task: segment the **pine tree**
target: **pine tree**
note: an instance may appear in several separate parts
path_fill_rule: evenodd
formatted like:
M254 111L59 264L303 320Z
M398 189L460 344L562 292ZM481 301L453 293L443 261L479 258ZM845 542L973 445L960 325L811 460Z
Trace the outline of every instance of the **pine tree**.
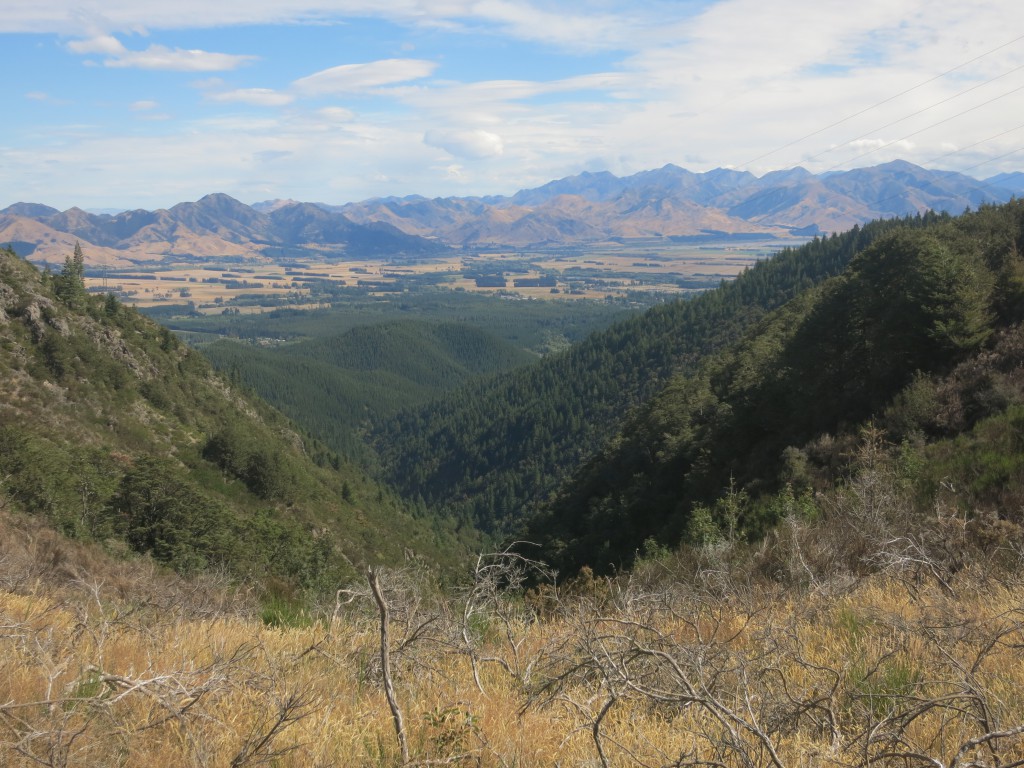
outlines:
M80 306L83 302L86 295L84 281L84 256L79 242L76 242L72 256L66 258L60 274L54 278L54 287L57 297L65 303L71 306Z

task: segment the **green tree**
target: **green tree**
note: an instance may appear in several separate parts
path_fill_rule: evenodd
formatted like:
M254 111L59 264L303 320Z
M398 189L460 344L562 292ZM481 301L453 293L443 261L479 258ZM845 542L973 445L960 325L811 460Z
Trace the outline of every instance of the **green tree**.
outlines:
M84 256L79 242L76 242L73 255L66 258L60 274L55 278L54 289L57 296L60 300L72 307L80 307L86 295L84 280Z
M112 510L129 543L137 552L150 554L153 558L180 571L194 571L228 559L232 530L226 510L185 479L182 471L163 461L151 458L142 458L123 477L118 492L112 500Z
M251 491L262 499L288 500L295 492L295 481L291 462L282 452L268 447L258 447L248 458L242 478Z
M928 338L940 350L947 353L975 349L991 335L993 316L991 302L994 280L981 264L968 255L933 242L927 258L918 262L916 271L918 298L927 317L925 332Z
M120 303L116 295L112 293L108 293L105 298L104 303L104 311L107 316L112 318L116 318L121 308Z

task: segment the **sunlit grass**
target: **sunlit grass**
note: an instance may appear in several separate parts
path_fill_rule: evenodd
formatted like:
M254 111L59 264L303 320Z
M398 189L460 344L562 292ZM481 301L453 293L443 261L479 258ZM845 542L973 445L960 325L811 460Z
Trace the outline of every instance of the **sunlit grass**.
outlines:
M727 596L716 602L666 583L659 594L621 591L598 609L581 598L566 599L550 617L496 624L471 634L473 648L463 644L453 605L400 613L393 626L394 683L405 721L412 761L491 766L656 765L695 763L809 765L924 765L923 754L948 765L965 744L982 765L992 764L994 746L1004 764L1024 757L1024 745L1012 731L1024 723L1024 667L1018 661L1024 630L1019 589L964 576L956 597L927 584L912 597L900 583L877 576L844 593L827 597L769 592ZM301 627L270 626L247 611L200 616L183 605L171 611L126 605L99 589L55 593L32 588L0 592L0 762L6 765L166 765L391 766L401 764L394 728L381 686L377 616L361 600ZM1000 730L1007 735L976 743L970 741ZM474 680L470 649L477 659L480 685ZM899 740L878 738L898 728Z

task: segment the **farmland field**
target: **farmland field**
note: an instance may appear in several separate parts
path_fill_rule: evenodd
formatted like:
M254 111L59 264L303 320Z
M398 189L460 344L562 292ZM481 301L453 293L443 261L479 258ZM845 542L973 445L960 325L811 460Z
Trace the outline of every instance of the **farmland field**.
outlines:
M653 238L650 242L613 243L587 247L523 251L474 251L410 263L368 259L338 260L299 259L281 260L208 260L203 263L166 260L157 265L117 270L90 269L86 280L89 290L116 293L126 302L142 307L186 305L198 313L258 312L284 306L299 308L325 306L345 293L372 294L402 293L429 286L521 298L547 299L624 297L645 294L671 295L703 290L733 277L757 261L787 245L798 245L801 241L784 242L778 240L714 241L680 244Z

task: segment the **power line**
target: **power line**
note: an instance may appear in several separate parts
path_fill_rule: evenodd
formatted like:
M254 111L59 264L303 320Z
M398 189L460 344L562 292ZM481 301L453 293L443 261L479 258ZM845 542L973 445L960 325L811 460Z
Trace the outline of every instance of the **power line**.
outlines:
M1024 39L1024 34L989 50L940 74L854 113L781 146L767 152L744 163L742 167L747 167L756 162L795 145L879 107L914 91L980 60L992 54Z
M985 160L963 169L964 171L973 169L981 166L1004 158L1024 150L1024 147L1018 147L1018 148L997 156L985 159ZM978 182L986 187L993 188L992 186L982 181Z
M970 92L1023 69L1024 65L1020 65L1002 74L972 86L960 92L877 128L871 130L857 137L808 157L807 160L812 160L851 144L879 131L885 130L899 123L928 111L936 107L956 99Z
M748 165L806 140L912 92L1024 39L1021 35L899 93L889 97L850 115L748 161ZM815 175L819 177L848 163L910 138L956 118L1023 90L1024 86L1020 86L998 96L964 110L897 139L890 141ZM1022 65L965 89L958 93L855 138L812 156L810 160L867 137L877 131L883 130L1009 75L1023 69ZM969 149L1024 127L1019 125L988 138L971 144L927 161L929 163L961 153ZM777 192L779 187L771 187L742 201L742 204L748 204ZM1024 148L1018 148L999 156L987 159L963 170L969 170L1017 153ZM996 190L993 186L976 179L979 186ZM881 200L875 203L886 202Z
M1024 128L1024 123L1003 131L987 138L930 159L923 162L930 164L951 156L959 154L976 146L1001 137L1007 134ZM1015 153L1021 150L1017 149L1006 154L987 159L975 165L962 170L969 170Z
M943 124L975 110L999 100L1019 91L1024 90L1024 86L1020 86L1005 93L962 111L958 113L897 139L892 140L861 154L847 159L840 163L825 170L821 173L827 173L853 161L874 153L895 144L927 131L939 125Z

